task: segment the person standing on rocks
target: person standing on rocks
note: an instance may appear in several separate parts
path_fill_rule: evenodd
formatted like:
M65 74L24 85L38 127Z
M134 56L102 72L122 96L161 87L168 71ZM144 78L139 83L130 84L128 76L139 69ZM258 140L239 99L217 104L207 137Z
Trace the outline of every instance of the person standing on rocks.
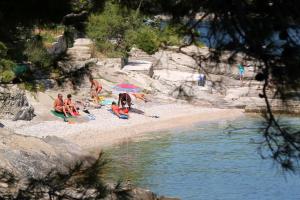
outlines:
M243 82L245 71L244 63L240 63L242 64L238 64L239 74L239 78L242 84Z
M96 80L94 79L93 78L91 75L89 79L91 84L92 94L94 91L97 96L98 96L102 89L102 85Z
M206 80L205 74L200 74L199 77L198 82L198 86L203 86L204 88Z

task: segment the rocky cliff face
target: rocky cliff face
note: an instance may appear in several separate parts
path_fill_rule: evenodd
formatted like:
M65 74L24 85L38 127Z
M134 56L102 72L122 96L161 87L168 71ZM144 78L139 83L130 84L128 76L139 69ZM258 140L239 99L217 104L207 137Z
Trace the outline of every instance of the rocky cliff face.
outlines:
M265 104L264 99L259 98L262 88L262 83L254 80L254 78L259 69L258 67L260 64L255 59L243 54L238 54L232 55L232 52L223 52L218 59L210 59L213 55L208 48L201 48L194 46L191 46L180 49L177 47L172 47L166 50L161 50L152 56L154 74L153 79L157 80L156 84L152 84L153 88L156 87L155 90L170 96L209 106L246 108L246 112L260 112L265 110ZM275 91L271 88L268 88L268 96L271 100L272 107L275 112L300 114L299 100L295 99L291 99L283 103L278 99L273 99ZM243 83L239 79L237 63L246 62L245 73ZM197 85L200 73L206 74L206 83L204 87ZM143 59L152 60L145 57L145 53L141 53L136 50L133 59Z
M3 118L15 120L31 120L34 116L34 109L29 103L26 96L24 91L20 90L17 86L5 85L1 86L0 87L0 118Z
M29 137L15 134L11 131L1 127L0 132L1 141L0 144L0 156L1 160L0 164L0 168L5 169L11 172L17 176L22 178L27 177L38 177L48 172L53 168L61 170L66 170L74 161L84 157L85 156L77 145L75 145L60 138L54 137L48 137L41 139L33 137Z

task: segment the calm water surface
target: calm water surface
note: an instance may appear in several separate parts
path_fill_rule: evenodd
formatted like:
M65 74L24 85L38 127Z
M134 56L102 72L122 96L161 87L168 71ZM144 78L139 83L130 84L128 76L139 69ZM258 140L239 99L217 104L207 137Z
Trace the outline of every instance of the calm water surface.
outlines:
M262 138L255 129L262 126L257 118L246 117L232 122L223 121L206 124L200 124L196 125L189 130L176 130L172 133L151 133L152 139L146 141L134 142L118 146L109 150L108 155L113 160L110 166L110 170L114 175L108 176L111 178L121 177L125 180L130 179L132 183L142 187L145 187L161 195L179 197L185 200L217 199L224 200L240 199L245 200L282 200L284 199L289 200L300 199L300 175L285 174L270 160L262 160L257 153L257 144L253 143L253 140L258 141ZM300 120L296 118L289 118L288 121L300 128ZM230 124L238 129L230 134L224 131Z

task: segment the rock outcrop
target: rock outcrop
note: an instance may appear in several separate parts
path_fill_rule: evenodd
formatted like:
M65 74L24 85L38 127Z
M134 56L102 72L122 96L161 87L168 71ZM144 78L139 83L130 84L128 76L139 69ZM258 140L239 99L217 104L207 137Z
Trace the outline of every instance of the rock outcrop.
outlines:
M69 167L74 166L80 161L83 161L87 165L95 159L84 154L80 147L62 139L53 136L40 139L38 138L14 134L12 131L2 128L0 131L0 160L0 196L1 200L5 196L15 196L20 189L24 189L28 184L29 178L38 179L42 177L48 177L49 172L69 172ZM106 184L109 193L105 199L110 200L117 200L117 193L128 193L133 200L179 200L176 198L161 197L148 190L125 185L117 190L115 188L115 184ZM65 189L68 195L75 197L79 195L77 190L65 184ZM47 193L46 186L53 184L49 181L50 182L39 183L43 188L46 195ZM85 195L89 195L89 189L87 189ZM46 199L44 198L40 198L35 196L36 199ZM93 193L91 190L91 198Z
M258 67L260 64L253 58L240 53L236 54L225 51L216 59L207 47L200 48L192 45L181 49L177 47L171 47L165 50L161 50L152 56L155 63L153 66L153 78L156 84L152 84L153 91L157 91L173 97L190 101L199 104L217 107L231 107L242 108L249 112L263 112L266 108L264 99L258 97L262 90L262 83L254 80L254 78L259 69ZM284 103L278 98L274 100L274 89L268 88L267 94L270 99L271 105L274 112L299 114L299 99L290 99ZM245 74L243 84L239 79L239 74L237 64L246 61ZM134 59L147 59L149 60L141 50L134 50ZM204 87L197 85L201 73L206 74L206 83Z
M54 170L58 170L64 172L68 170L68 167L74 165L78 160L85 156L79 147L60 138L52 137L48 137L41 139L33 137L18 135L5 128L0 128L0 160L1 158L0 166L0 198L7 199L3 197L6 195L13 196L17 194L20 188L23 188L27 183L29 178L38 178L43 177L51 171Z
M128 71L132 71L140 73L142 73L151 77L153 76L153 66L152 62L147 61L143 60L130 60L123 68L123 70Z
M140 188L135 188L131 190L129 194L131 195L132 199L133 200L181 200L178 198L174 198L162 196L158 196L158 195L154 193L149 190L144 189Z
M26 96L24 91L16 87L18 86L12 86L6 85L4 86L0 86L0 118L3 118L15 120L29 120L33 119L34 115L34 109L29 103Z
M66 37L65 39L64 35L61 35L56 38L56 42L52 43L52 44L47 50L52 56L57 57L62 54L66 52L67 50L67 46L68 48Z

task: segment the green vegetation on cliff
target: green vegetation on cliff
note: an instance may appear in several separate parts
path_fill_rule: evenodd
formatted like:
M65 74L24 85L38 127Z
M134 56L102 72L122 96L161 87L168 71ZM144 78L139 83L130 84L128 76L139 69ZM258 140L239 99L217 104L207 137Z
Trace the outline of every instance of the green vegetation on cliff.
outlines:
M103 12L97 12L89 17L86 30L88 36L94 40L99 51L108 56L115 57L122 56L126 56L127 53L134 45L150 54L155 53L162 44L175 45L179 45L181 42L181 36L171 25L161 28L160 25L156 26L145 23L146 16L141 14L136 10L122 7L118 4L115 4L111 2L106 2Z
M1 41L0 44L0 82L8 83L11 82L15 77L15 73L14 75L13 68L14 68L16 64L12 61L8 59L7 58L7 48Z

